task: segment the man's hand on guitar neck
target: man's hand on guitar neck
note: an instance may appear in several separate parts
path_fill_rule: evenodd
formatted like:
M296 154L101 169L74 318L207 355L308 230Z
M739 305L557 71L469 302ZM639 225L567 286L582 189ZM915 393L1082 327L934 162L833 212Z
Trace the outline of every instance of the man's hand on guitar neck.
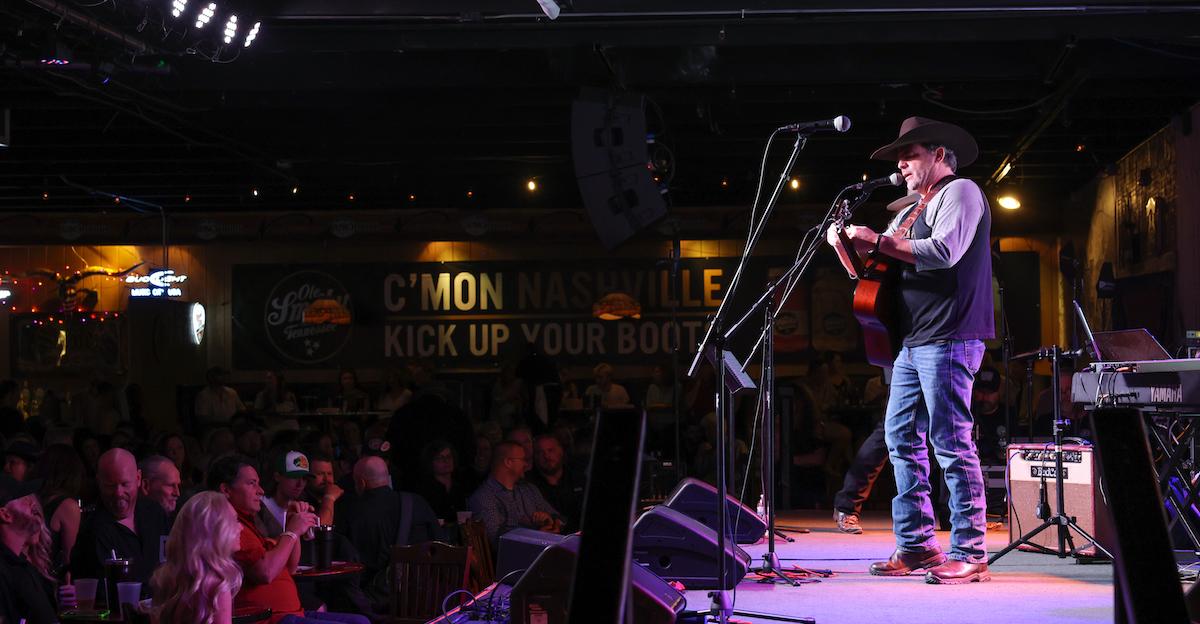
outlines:
M845 228L845 233L852 241L857 252L861 255L877 250L882 254L910 264L916 264L915 258L912 253L910 241L908 239L878 234L868 227L851 225Z

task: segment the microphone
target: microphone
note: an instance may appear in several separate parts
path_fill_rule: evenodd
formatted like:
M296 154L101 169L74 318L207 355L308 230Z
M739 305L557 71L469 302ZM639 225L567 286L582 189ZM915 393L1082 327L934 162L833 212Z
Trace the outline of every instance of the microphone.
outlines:
M888 176L869 180L852 185L849 188L853 190L864 191L868 192L872 191L876 188L884 186L900 186L904 184L904 179L901 173L895 172Z
M850 119L845 116L839 116L832 119L808 122L802 122L785 125L779 128L780 131L795 132L802 134L808 134L825 131L834 131L840 133L848 131L851 125Z

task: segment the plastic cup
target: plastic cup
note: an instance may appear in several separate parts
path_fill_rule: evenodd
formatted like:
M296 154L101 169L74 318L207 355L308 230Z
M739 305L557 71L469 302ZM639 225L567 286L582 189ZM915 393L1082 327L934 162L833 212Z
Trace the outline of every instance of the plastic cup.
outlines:
M136 610L138 604L140 600L142 582L117 582L117 588L119 602L122 606L129 605L132 610Z
M77 609L87 611L94 610L95 606L95 600L99 579L93 578L78 578L73 581L76 592Z

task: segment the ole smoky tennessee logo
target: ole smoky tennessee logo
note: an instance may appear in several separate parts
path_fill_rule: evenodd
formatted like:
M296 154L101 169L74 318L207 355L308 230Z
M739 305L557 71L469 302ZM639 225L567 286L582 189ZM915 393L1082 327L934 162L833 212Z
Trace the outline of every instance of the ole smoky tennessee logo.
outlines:
M296 363L313 364L327 360L341 351L349 341L353 330L353 308L350 294L338 280L323 272L307 270L289 274L276 284L267 297L264 313L266 333L271 344L282 356Z

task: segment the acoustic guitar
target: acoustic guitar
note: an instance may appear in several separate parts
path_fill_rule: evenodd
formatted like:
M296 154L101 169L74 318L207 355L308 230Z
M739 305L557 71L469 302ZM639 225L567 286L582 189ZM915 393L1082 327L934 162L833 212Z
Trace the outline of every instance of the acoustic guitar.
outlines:
M862 259L844 230L845 222L851 217L844 205L835 216L834 223L839 243L834 250L852 271L851 278L856 280L853 302L853 311L862 329L867 360L873 365L883 367L892 367L899 348L899 338L891 328L895 298L897 294L894 287L898 277L898 263L884 261L884 256L875 256Z

